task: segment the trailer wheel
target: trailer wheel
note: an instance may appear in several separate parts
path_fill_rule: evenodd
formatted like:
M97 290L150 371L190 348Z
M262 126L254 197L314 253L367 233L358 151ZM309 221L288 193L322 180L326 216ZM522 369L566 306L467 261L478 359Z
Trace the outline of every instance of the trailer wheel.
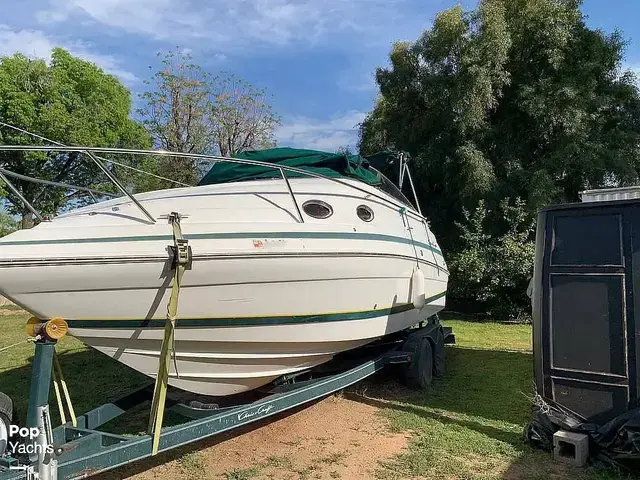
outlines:
M434 376L437 378L443 377L445 373L445 342L443 333L441 329L439 329L436 336L434 348Z
M4 393L0 392L0 414L3 414L11 421L13 417L13 403L10 397Z
M403 346L403 350L409 352L414 356L410 363L404 365L404 377L406 385L412 389L425 390L431 385L433 377L433 353L430 341L426 338L421 336L410 336Z
M0 392L0 456L5 453L9 440L9 429L13 415L13 407L12 400L4 393Z

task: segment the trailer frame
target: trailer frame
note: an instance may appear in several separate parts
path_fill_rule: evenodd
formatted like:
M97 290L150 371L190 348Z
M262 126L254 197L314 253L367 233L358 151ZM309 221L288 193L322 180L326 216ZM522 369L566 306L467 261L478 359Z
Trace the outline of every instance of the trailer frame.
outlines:
M48 404L52 374L53 358L56 342L43 338L35 342L35 354L32 364L32 374L26 426L39 428L39 436L30 440L37 452L27 457L0 456L0 480L67 480L85 478L152 456L153 435L149 434L133 437L124 436L100 431L100 427L151 398L154 381L112 402L106 403L78 417L75 428L68 422L51 430ZM427 339L432 348L423 350L435 356L443 337L446 344L456 343L451 328L440 325L438 316L434 315L416 326L393 334L353 351L338 355L335 360L295 376L283 377L271 385L261 399L215 409L195 407L178 401L168 400L166 408L188 419L185 423L161 428L158 452L165 452L275 415L325 397L367 378L390 364L406 364L419 361L421 352L414 349L402 350L409 343L415 344L416 338Z

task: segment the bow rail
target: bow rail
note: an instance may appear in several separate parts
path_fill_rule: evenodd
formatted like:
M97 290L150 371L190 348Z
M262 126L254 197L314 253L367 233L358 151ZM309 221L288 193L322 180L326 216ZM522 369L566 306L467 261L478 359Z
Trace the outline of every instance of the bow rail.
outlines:
M49 152L60 152L86 154L113 183L124 196L128 197L151 223L156 223L156 220L135 197L135 195L128 191L105 165L103 162L110 162L127 168L131 168L141 173L167 180L185 187L196 187L168 179L100 156L96 154L114 154L165 157L176 157L221 162L235 163L262 167L278 170L285 184L297 212L299 223L305 223L297 200L286 173L290 172L305 176L327 180L336 183L394 205L422 221L424 220L420 210L416 193L407 163L407 159L403 154L399 155L400 162L401 180L406 175L409 179L415 202L414 207L401 192L402 182L398 187L390 181L379 171L373 167L369 166L387 186L393 186L394 194L389 198L340 179L331 177L294 167L270 164L266 162L214 155L176 152L161 150L130 149L122 148L51 145L46 146L38 145L0 145L0 151ZM0 177L20 200L40 221L44 221L43 217L10 181L8 176L12 176L23 180L76 190L117 197L118 195L89 188L45 180L18 174L0 167ZM412 212L405 207L416 208L417 214Z

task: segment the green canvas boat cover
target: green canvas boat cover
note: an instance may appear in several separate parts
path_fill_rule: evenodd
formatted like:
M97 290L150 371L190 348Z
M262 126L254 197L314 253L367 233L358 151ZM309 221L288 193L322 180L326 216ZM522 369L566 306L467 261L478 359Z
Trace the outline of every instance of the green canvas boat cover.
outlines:
M356 179L371 185L380 185L381 181L375 171L369 169L370 162L366 157L350 154L339 154L306 149L297 149L285 147L248 151L237 154L234 158L263 162L286 167L292 167L333 178L347 177ZM260 179L281 178L280 170L264 166L218 161L200 181L198 185L206 185ZM287 177L305 177L302 173L286 171ZM376 154L374 165L380 161L380 154ZM387 159L392 156L389 152Z

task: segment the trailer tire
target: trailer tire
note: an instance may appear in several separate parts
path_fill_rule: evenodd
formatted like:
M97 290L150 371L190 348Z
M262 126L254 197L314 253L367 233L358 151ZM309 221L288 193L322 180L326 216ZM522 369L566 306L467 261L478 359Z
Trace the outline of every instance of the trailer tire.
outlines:
M10 397L4 393L0 392L0 414L4 414L10 422L13 418L13 403Z
M445 372L445 342L443 333L441 329L439 329L436 336L434 348L434 375L436 378L440 378L444 376Z
M13 404L11 399L4 393L0 392L0 456L5 453L10 439L9 434L9 427L10 427L13 415Z
M433 350L430 342L428 338L420 336L410 336L403 346L403 350L411 353L413 357L412 361L404 365L404 379L407 386L413 389L426 391L432 383L433 377Z

